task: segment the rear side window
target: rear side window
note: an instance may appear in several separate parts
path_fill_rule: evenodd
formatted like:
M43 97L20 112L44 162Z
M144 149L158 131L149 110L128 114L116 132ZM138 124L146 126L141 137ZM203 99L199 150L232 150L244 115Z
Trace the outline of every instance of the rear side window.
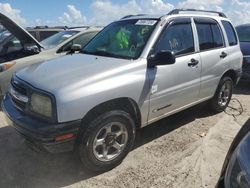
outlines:
M166 28L163 32L159 39L158 43L156 44L155 51L158 52L163 50L166 51L171 51L175 52L176 55L181 55L190 53L194 52L194 44L192 28L190 23L176 23L178 24L173 24Z
M222 23L226 32L228 40L230 46L237 45L237 39L236 34L233 28L233 27L230 22L226 21L223 20Z
M197 31L198 32L200 51L202 51L212 49L225 46L223 44L223 40L220 28L219 28L218 24L207 22L209 23L196 23Z
M212 24L211 26L212 32L214 43L214 47L221 47L225 46L223 44L223 40L220 28L219 28L218 24Z

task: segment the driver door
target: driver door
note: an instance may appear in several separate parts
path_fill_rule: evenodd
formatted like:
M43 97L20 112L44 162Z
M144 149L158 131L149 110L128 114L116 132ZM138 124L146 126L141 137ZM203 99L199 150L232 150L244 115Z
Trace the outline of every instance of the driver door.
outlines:
M160 65L155 67L148 70L151 83L150 106L149 118L149 122L151 122L174 111L194 102L198 100L198 96L200 91L200 85L201 63L200 56L198 52L196 54L194 37L192 23L190 18L182 18L180 19L172 20L165 28L162 33L153 49L153 54L156 54L161 51L173 51L176 55L176 62L173 64L167 65Z

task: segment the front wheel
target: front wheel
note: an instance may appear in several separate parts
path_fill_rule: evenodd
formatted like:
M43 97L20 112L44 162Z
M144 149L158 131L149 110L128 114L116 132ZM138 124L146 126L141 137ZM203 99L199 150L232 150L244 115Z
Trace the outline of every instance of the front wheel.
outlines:
M211 100L210 101L210 105L213 111L217 112L221 112L225 110L229 103L231 99L233 90L233 82L231 78L229 77L223 77L220 81L217 89L215 94Z
M89 170L98 172L105 171L109 170L120 164L132 148L134 143L135 135L135 125L133 120L129 114L125 112L116 110L114 111L108 112L101 115L91 122L88 127L86 131L83 135L82 141L79 147L80 155L81 159L83 163Z

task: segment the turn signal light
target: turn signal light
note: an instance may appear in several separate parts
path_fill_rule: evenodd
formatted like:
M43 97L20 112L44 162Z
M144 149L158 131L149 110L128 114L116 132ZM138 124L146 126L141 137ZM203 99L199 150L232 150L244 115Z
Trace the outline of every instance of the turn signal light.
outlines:
M55 141L61 141L72 138L74 135L73 133L69 133L69 134L62 135L55 138Z
M9 69L16 64L16 62L12 62L10 63L0 64L0 72L3 72Z

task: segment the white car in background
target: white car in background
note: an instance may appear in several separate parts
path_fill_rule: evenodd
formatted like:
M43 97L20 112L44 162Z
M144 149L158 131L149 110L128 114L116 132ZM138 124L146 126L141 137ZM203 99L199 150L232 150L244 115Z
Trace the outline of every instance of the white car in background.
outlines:
M8 89L11 77L13 73L22 68L28 66L32 64L39 63L65 55L78 51L94 37L101 29L100 27L82 27L70 29L60 32L44 40L39 43L34 37L23 28L18 25L13 21L11 19L0 13L0 22L1 28L4 28L4 31L0 32L4 35L0 41L0 100L5 93Z

